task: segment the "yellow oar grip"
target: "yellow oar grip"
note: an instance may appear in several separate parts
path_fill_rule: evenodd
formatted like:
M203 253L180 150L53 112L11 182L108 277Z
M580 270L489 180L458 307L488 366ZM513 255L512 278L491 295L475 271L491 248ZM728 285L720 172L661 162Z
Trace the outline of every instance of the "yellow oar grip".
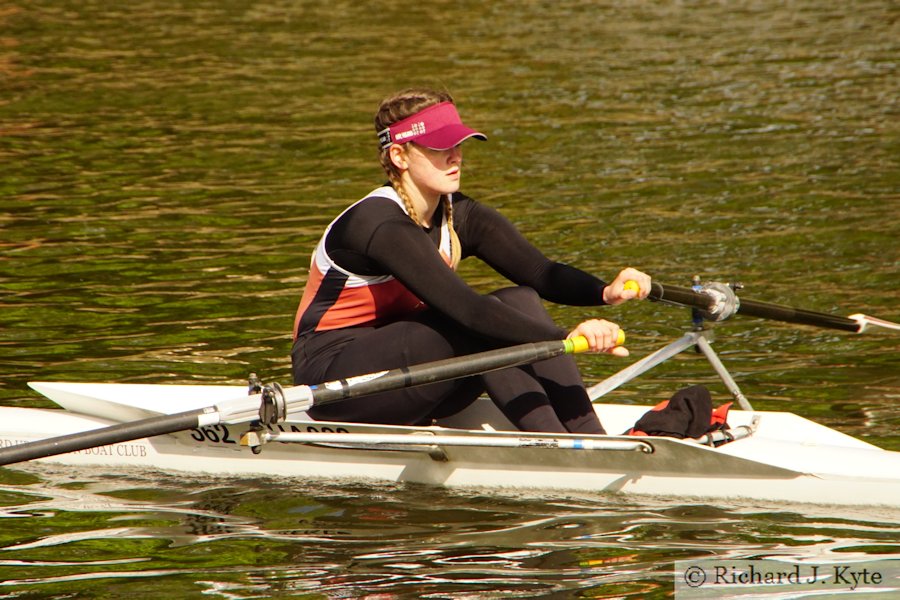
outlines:
M576 337L564 340L565 353L570 354L579 353L588 351L590 347L587 339L583 336L576 336ZM624 345L626 337L624 330L620 329L617 336L616 345L620 346Z
M587 339L583 336L577 336L575 337L564 340L566 354L571 354L583 352L589 350L589 345Z

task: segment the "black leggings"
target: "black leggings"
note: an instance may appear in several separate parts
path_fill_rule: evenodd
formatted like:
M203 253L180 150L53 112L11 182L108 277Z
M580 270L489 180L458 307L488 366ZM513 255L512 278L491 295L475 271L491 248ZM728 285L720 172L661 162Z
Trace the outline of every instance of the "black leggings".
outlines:
M430 423L432 419L452 415L468 406L485 391L511 422L521 430L561 433L605 433L594 411L573 357L564 355L551 359L456 380L403 389L332 403L310 409L309 414L315 419L324 420L409 425ZM359 327L315 333L298 339L292 350L293 378L295 384L314 384L362 374L449 358L495 348L500 346L465 330L433 311L427 310L404 319L378 327ZM495 298L533 316L552 321L536 292L528 287L513 287L491 293Z

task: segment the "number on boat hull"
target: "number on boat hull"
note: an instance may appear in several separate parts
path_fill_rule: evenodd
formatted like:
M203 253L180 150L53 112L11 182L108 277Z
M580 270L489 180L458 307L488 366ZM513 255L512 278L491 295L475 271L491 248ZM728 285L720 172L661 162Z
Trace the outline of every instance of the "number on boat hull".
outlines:
M228 426L221 424L196 428L190 430L191 438L198 443L228 444L239 445L239 436L236 437L234 432ZM306 426L305 431L311 433L350 433L347 429L340 427L333 428L328 426L318 427L310 425ZM284 426L280 425L275 426L271 425L265 426L271 431L275 431L286 432L287 430ZM290 425L290 431L294 433L299 433L304 432L304 429L295 425Z

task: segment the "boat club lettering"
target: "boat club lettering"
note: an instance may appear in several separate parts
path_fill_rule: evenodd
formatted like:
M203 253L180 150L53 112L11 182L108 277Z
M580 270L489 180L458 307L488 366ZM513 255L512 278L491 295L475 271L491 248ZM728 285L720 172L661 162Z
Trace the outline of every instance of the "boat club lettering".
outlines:
M118 444L95 447L71 452L70 454L77 455L108 456L112 456L138 458L142 458L148 455L146 446L140 443L122 443ZM34 440L28 440L4 438L0 438L0 448L14 447L15 446L32 442Z
M147 456L147 448L142 444L117 444L113 445L101 446L72 452L72 454L86 455L113 456L139 458Z
M4 438L0 438L0 448L12 447L21 444L27 443L31 440L27 440Z

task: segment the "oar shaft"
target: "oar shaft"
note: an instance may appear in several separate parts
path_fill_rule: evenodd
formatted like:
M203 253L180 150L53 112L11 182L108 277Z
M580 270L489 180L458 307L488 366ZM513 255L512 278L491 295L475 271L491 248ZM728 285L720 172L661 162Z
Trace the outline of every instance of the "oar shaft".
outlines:
M313 406L391 390L440 382L548 359L564 354L569 354L586 350L587 340L575 338L571 340L530 343L487 351L463 357L458 357L395 369L378 374L368 375L330 382L311 387Z
M210 411L202 409L147 419L100 428L96 430L72 434L21 444L0 449L0 466L84 450L147 437L183 431L212 423L208 419ZM212 422L218 422L216 417Z
M860 332L860 322L854 319L770 303L741 298L737 313L742 315L775 320L791 323L810 325L852 332ZM649 297L653 300L673 303L707 310L711 310L715 304L716 300L708 294L677 286L665 285L654 282L651 286Z
M855 320L840 316L784 306L758 301L742 299L737 313L744 315L776 320L790 323L810 325L857 333L860 331L860 323Z
M708 310L712 308L715 300L708 295L687 288L654 282L651 285L651 290L648 297L652 300L666 302Z

